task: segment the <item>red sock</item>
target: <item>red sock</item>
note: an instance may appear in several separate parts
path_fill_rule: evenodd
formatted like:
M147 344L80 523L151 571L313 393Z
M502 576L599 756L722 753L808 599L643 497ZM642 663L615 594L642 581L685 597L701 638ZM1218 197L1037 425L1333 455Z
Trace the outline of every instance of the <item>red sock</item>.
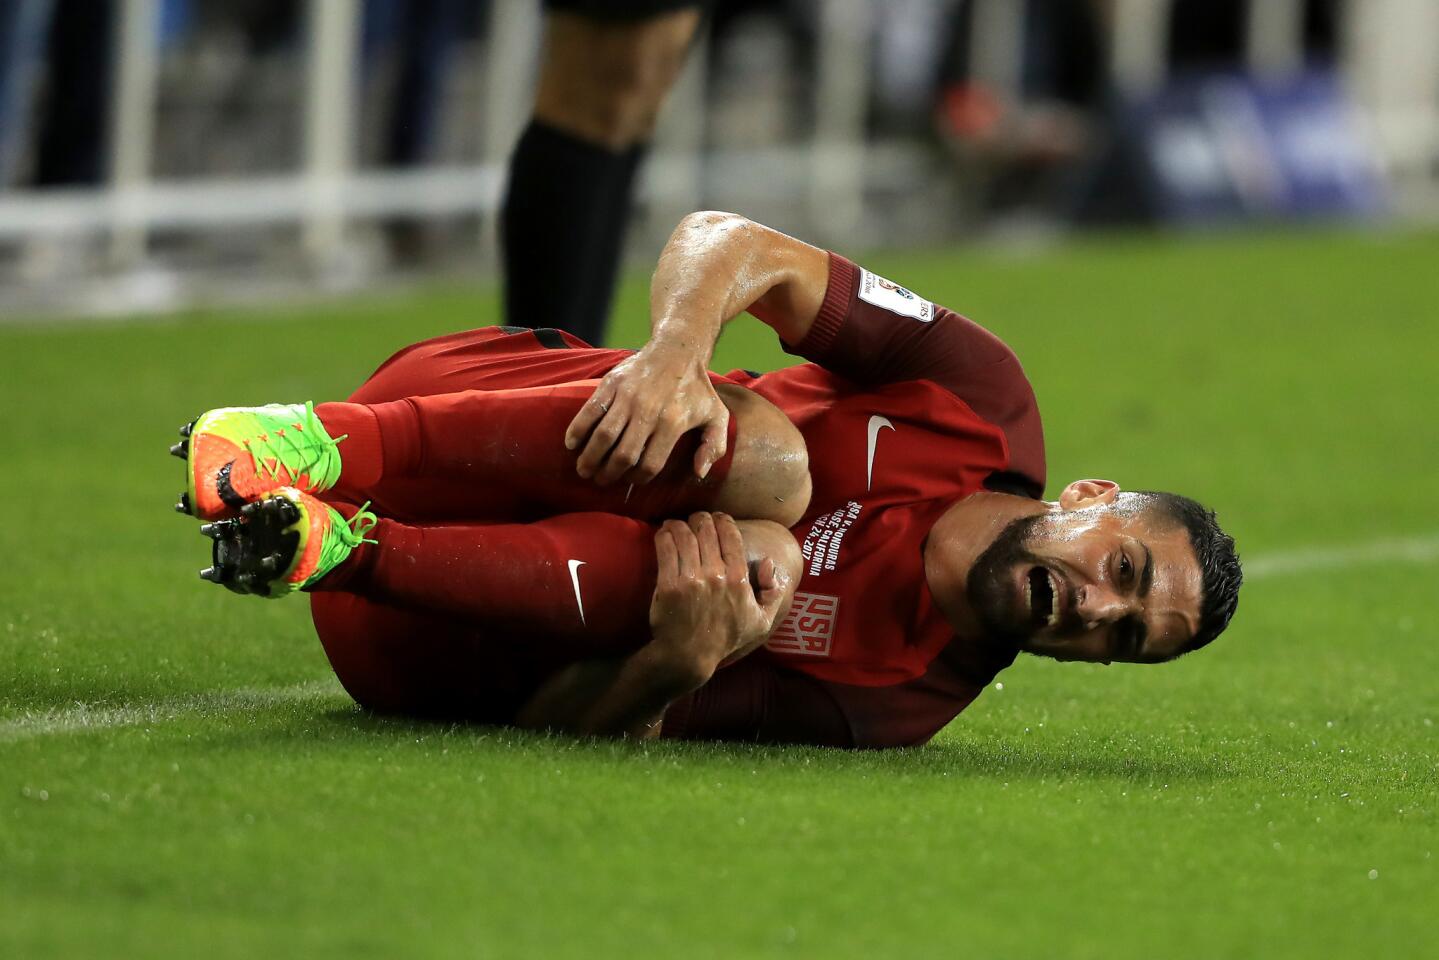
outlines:
M379 543L363 545L315 586L316 591L349 591L374 602L463 618L495 636L518 637L567 649L576 658L621 656L637 649L649 640L648 613L656 578L654 528L640 521L604 514L570 514L528 524L411 526L383 519L368 535ZM335 502L342 514L351 515L355 508Z
M661 473L647 484L599 486L576 473L577 452L565 449L564 431L599 381L579 381L552 386L490 391L477 390L411 398L380 404L324 403L315 410L332 436L349 435L340 445L344 471L335 495L347 500L374 500L387 516L449 522L462 520L521 521L568 512L605 512L640 519L680 516L711 506L732 460L735 421L731 419L727 454L702 482L693 476L692 463L702 437L697 429L682 437Z

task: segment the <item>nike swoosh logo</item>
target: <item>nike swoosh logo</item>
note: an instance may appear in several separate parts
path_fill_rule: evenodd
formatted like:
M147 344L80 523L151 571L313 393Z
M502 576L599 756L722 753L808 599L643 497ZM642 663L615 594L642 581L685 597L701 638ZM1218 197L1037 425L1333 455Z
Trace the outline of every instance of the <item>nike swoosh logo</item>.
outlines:
M578 568L587 562L584 561L572 559L568 561L568 567L576 599L582 625L585 625L585 619L578 575Z
M882 429L894 430L892 423L885 417L878 415L874 415L869 418L867 432L867 454L866 477L866 489L869 490L872 484L872 470L878 433Z

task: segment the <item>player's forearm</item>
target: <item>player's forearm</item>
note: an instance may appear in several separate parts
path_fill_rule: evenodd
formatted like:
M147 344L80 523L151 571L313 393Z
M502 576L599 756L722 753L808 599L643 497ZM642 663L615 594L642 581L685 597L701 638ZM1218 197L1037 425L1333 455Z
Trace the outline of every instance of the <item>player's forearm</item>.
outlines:
M747 310L774 328L787 343L799 343L810 328L822 304L828 280L828 255L821 250L736 215L709 211L687 215L679 224L662 252L651 285L652 343L674 346L691 352L707 365L723 324Z
M566 667L545 682L515 716L515 725L537 729L552 729L592 735L646 737L657 735L665 709L675 700L701 686L713 672L713 667L650 644L623 660L587 661Z
M576 732L604 736L627 736L643 739L659 735L665 710L676 700L696 690L709 679L717 665L652 642L623 661L613 681L580 716L575 726Z

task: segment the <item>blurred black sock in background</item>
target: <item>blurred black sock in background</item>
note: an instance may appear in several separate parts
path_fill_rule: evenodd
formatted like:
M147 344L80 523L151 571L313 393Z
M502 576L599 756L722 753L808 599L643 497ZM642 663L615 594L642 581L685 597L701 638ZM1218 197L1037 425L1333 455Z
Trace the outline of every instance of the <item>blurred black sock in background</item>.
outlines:
M555 327L572 333L595 345L602 345L627 226L635 174L646 148L641 145L613 152L537 121L531 121L518 143L510 163L510 178L501 218L505 324L529 327Z
M98 184L107 175L108 114L110 99L117 4L112 0L59 0L53 9L48 49L50 85L39 127L34 179L37 186L60 186Z

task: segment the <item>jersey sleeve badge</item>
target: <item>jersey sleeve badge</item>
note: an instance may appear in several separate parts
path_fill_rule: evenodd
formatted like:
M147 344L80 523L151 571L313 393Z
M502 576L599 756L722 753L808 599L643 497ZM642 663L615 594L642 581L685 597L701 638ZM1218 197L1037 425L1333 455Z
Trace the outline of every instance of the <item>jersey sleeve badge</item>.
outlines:
M934 308L932 303L919 297L911 291L859 267L860 278L858 298L870 304L901 316L906 316L928 324L934 319Z

